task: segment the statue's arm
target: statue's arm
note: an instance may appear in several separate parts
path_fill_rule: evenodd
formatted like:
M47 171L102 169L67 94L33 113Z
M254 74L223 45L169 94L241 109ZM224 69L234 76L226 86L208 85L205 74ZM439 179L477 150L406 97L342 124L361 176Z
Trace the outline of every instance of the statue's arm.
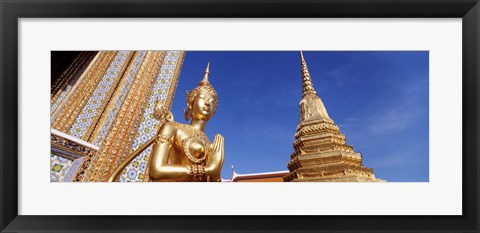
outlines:
M172 150L176 132L176 128L170 124L166 123L160 128L158 133L156 137L156 144L154 144L150 157L149 163L149 175L151 180L156 181L186 181L188 176L188 168L184 165L168 165L168 158L170 150Z

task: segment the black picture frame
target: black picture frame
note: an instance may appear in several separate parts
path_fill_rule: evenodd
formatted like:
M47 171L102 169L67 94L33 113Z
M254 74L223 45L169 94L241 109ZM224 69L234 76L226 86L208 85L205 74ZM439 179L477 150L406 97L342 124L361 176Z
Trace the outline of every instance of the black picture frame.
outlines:
M479 136L479 108L480 6L477 0L295 0L196 0L123 0L119 1L61 0L0 0L1 32L0 125L0 167L0 228L1 232L182 232L351 232L479 232ZM320 17L419 18L462 18L462 55L463 63L462 92L463 182L463 216L457 216L30 216L18 215L18 160L18 78L18 18L53 18L114 18L133 17L137 18L150 17L212 17L217 18L230 17L289 18L293 17L312 18Z

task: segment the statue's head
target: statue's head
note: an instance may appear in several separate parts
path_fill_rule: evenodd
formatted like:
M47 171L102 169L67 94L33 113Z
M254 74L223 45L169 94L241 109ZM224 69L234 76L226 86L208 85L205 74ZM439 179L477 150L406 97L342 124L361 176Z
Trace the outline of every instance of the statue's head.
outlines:
M214 114L217 108L218 102L218 96L212 85L208 82L209 69L209 65L208 63L205 73L204 77L200 83L193 90L189 92L187 90L187 110L184 110L185 115L185 119L188 121L190 118L194 119L209 120Z

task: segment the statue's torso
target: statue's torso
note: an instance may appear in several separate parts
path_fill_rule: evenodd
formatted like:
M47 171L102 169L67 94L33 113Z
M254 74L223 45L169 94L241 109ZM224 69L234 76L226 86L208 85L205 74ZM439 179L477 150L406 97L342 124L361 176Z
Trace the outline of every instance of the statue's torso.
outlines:
M175 122L172 123L176 129L175 139L174 141L173 150L170 150L169 155L168 163L171 164L191 165L194 164L205 164L206 157L208 149L210 143L205 133L192 127L192 126Z

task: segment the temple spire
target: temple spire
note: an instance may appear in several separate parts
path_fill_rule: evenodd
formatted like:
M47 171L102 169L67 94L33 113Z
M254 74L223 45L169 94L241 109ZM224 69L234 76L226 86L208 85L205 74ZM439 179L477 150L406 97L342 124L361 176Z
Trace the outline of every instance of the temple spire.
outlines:
M308 95L316 95L317 94L313 86L307 66L306 62L304 58L303 53L304 52L300 51L301 62L302 82L302 97L304 97Z
M300 123L307 120L330 119L328 114L322 101L318 96L313 86L307 66L306 62L303 55L302 51L300 51L301 64L302 78L302 99L300 103Z
M303 53L300 51L302 77L303 95L299 105L300 109L300 120L297 126L293 146L294 151L290 156L290 160L288 164L289 173L283 179L288 182L306 182L310 181L319 182L378 182L383 180L375 178L372 168L363 167L361 154L353 150L353 146L346 144L346 138L340 131L340 129L329 116L321 99L314 90Z

